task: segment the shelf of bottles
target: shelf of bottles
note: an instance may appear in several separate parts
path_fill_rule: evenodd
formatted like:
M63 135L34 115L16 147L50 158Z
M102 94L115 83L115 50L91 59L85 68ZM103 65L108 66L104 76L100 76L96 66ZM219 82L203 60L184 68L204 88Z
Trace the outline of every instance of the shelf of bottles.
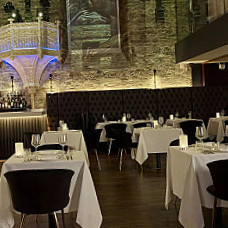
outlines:
M23 93L19 91L18 92L8 93L7 94L0 97L0 112L9 112L22 111L26 110L27 106L27 102L25 97Z

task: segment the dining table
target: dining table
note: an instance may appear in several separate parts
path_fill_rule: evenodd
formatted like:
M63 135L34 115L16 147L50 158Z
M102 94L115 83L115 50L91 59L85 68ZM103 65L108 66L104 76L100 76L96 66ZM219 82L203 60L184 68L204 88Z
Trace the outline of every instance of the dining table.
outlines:
M102 129L101 135L100 136L100 140L98 141L102 142L106 142L109 141L107 137L106 136L105 126L109 124L113 124L117 123L115 124L121 123L126 124L126 132L127 132L132 134L134 129L134 124L141 123L152 123L155 121L153 120L146 120L140 119L142 120L131 120L123 122L124 121L112 121L98 122L95 127L95 129Z
M169 145L173 140L178 139L180 134L182 134L182 129L165 126L164 127L156 128L147 127L134 129L132 137L132 141L134 142L138 142L138 144L136 152L135 160L141 165L146 161L149 155L150 154L154 153L156 154L167 153ZM159 159L156 161L159 162ZM159 168L158 163L157 166Z
M57 159L56 158L50 159L50 156L43 157L43 159L37 159L37 155L30 155L31 160L28 162L24 162L24 157L18 157L14 154L3 164L1 173L0 184L0 228L12 228L14 225L14 213L18 213L13 210L13 209L9 187L6 179L4 174L10 171L19 170L44 169L69 169L74 171L74 174L72 178L69 192L70 200L68 204L64 209L64 213L73 212L77 212L75 222L84 228L100 228L102 221L102 216L96 192L89 168L86 161L85 155L83 151L74 151L71 155L71 159L65 156ZM49 224L49 227L56 227L52 224Z
M66 144L67 145L74 148L75 150L79 151L83 151L87 163L89 166L89 160L88 153L82 130L67 130L63 131L44 131L41 137L41 142L40 140L41 145L50 144L58 144L59 142L59 136L62 134L66 134L67 137Z
M185 150L180 149L178 146L170 146L168 152L167 157L166 180L166 185L165 206L167 211L171 202L175 196L181 199L180 208L179 212L178 219L182 225L186 228L202 228L205 226L203 213L202 206L206 208L213 208L214 197L205 190L208 186L213 184L211 176L208 168L206 164L213 161L217 160L228 159L228 146L221 143L220 149L216 151L213 150L212 143L204 143L204 144L197 148L193 145L190 146ZM217 207L228 207L228 202L218 200Z
M222 142L224 140L225 134L225 125L224 121L227 120L228 120L228 116L220 116L222 117L214 118L215 117L209 118L208 126L207 129L209 137L212 140L215 136L217 142Z

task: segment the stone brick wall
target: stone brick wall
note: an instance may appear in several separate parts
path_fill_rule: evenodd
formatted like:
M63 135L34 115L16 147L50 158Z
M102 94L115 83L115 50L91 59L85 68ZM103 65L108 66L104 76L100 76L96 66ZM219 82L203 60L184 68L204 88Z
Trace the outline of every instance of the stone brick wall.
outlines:
M56 70L53 74L53 85L54 91L81 90L104 90L113 89L148 88L157 88L192 86L191 72L188 67L175 64L175 54L174 45L177 40L176 27L176 13L174 0L163 0L162 3L165 8L165 18L164 22L155 22L155 9L156 5L155 0L124 0L120 2L120 10L121 50L103 57L102 62L98 67L94 62L93 69L82 69L83 62L82 53L80 50L69 53L65 63L55 68ZM41 86L36 95L35 100L36 108L45 107L45 93L51 90L47 74L41 80ZM155 81L153 72L156 68L156 76ZM90 61L97 61L92 59Z

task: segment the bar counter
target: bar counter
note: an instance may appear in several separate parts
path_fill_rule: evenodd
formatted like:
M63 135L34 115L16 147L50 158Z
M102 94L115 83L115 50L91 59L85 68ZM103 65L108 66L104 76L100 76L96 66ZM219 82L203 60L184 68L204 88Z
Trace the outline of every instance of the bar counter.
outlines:
M47 116L45 112L44 111L34 110L27 110L29 111L17 112L6 112L0 113L0 159L5 159L9 157L14 153L15 149L15 142L24 142L25 140L25 134L28 132L41 133L46 130L47 130Z

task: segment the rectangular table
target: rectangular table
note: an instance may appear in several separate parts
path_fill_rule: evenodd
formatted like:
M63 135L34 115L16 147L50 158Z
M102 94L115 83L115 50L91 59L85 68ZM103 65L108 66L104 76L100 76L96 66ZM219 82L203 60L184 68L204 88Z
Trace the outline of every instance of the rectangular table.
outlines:
M106 142L108 141L108 137L107 139L106 136L105 126L109 124L118 123L122 123L127 125L126 128L126 132L130 133L132 134L134 129L133 125L139 123L149 123L147 122L153 123L153 120L131 120L133 121L120 122L116 121L112 121L100 122L96 124L95 129L102 129L102 130L101 134L100 139L99 141L102 142Z
M63 132L59 131L44 131L41 138L41 145L48 144L53 144L58 143L58 139L61 133L67 134L67 141L66 145L71 146L72 146L78 151L83 151L88 165L89 165L89 161L87 149L83 134L81 130L68 130Z
M182 225L186 228L204 228L204 220L203 216L202 207L203 206L207 208L213 208L214 197L207 192L206 188L213 183L210 175L209 170L206 165L209 162L222 159L228 159L228 147L222 146L223 152L217 152L213 154L204 154L199 150L195 150L195 148L191 147L186 150L180 150L179 147L170 147L167 156L166 190L165 205L168 210L168 206L172 199L174 194L175 195L182 200L181 201L179 216L179 220ZM218 200L218 206L228 207L228 202Z
M213 139L216 135L216 138L217 142L222 142L224 140L225 132L225 126L224 121L227 120L228 120L228 117L226 116L222 116L224 117L216 118L210 118L209 120L207 129L209 137L211 138L209 139Z
M142 128L134 129L133 134L133 140L137 140L138 135L139 135L137 151L136 152L136 156L135 160L141 165L145 162L148 157L148 154L153 153L167 153L170 142L174 140L179 138L179 136L182 132L182 130L178 128L166 127L162 127L164 128L157 128L159 129L151 128Z
M78 151L73 154L73 160L68 160L64 159L53 161L32 161L28 163L24 163L22 158L16 158L15 155L12 156L3 164L1 173L0 186L0 228L11 228L14 226L14 222L13 211L10 193L7 181L4 174L10 171L17 170L42 169L70 169L75 172L73 177L71 181L70 192L69 191L70 199L69 203L65 209L64 207L64 212L72 212L77 211L76 221L81 227L86 228L100 228L102 221L102 216L91 174L86 162L85 157L83 152Z

